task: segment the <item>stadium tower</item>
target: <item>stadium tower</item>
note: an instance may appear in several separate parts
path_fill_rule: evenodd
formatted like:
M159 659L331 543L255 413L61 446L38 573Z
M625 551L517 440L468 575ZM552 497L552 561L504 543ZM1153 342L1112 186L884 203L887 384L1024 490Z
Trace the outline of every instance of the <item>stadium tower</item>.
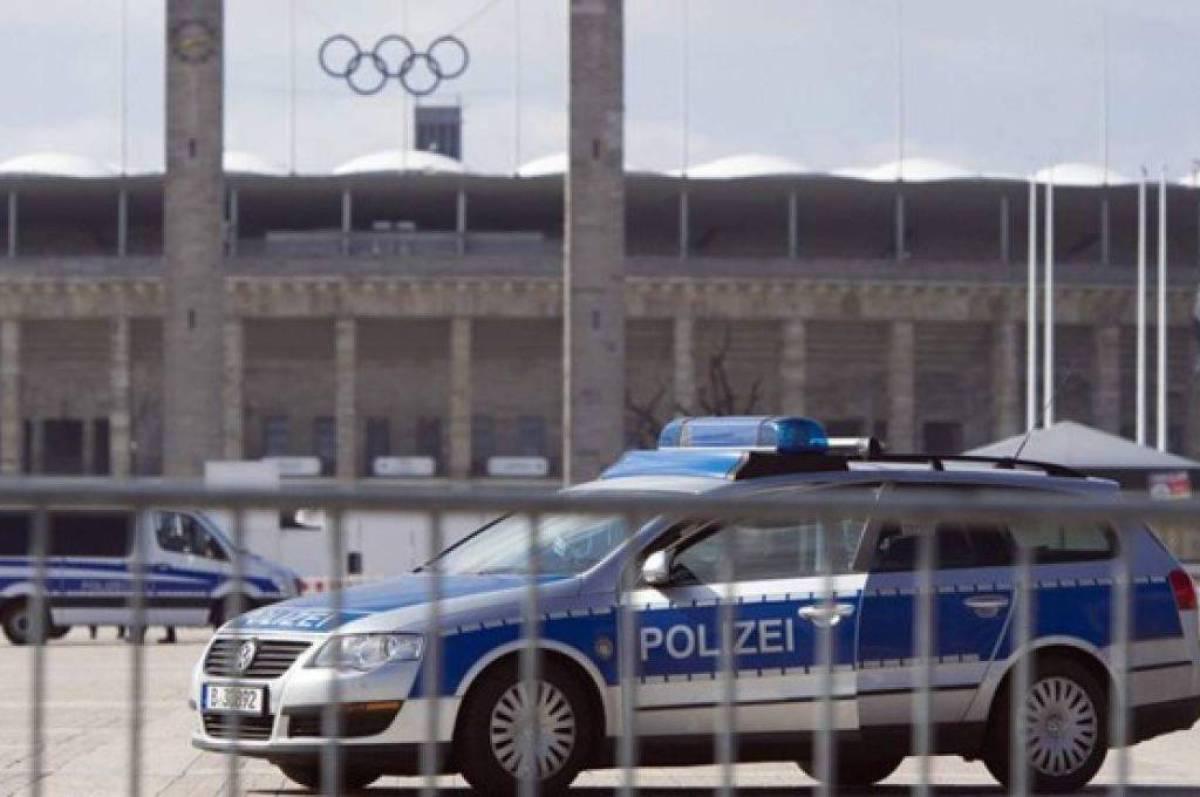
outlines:
M564 327L564 480L570 483L594 478L620 454L624 440L625 364L625 301L624 297L625 215L623 160L623 0L572 0L570 8L569 57L569 164L565 194Z
M205 461L222 456L222 354L224 305L222 213L224 190L222 170L223 130L223 0L168 0L166 24L166 171L164 197L165 314L164 319L164 474L172 478L201 477Z

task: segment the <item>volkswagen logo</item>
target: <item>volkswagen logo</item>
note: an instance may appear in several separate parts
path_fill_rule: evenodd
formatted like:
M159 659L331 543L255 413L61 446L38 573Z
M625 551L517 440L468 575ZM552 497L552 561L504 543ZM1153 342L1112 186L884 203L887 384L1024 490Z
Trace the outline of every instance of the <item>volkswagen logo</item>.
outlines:
M239 674L244 674L252 665L258 650L258 645L255 639L247 639L239 647L237 651L234 666L235 671Z

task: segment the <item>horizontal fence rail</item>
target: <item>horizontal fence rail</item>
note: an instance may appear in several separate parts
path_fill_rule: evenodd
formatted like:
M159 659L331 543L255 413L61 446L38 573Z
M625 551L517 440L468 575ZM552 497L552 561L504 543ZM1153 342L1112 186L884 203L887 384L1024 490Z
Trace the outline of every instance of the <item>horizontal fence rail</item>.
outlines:
M478 625L516 626L509 669L492 669L496 695L484 690L468 661L448 670L464 625L470 624L442 564L424 568L414 684L396 702L420 704L412 769L424 794L434 794L458 765L470 721L486 723L492 750L522 796L557 792L555 774L576 763L620 769L619 792L632 795L639 788L638 767L674 717L711 738L711 761L721 767L714 789L731 795L738 785L734 766L771 735L796 736L793 759L816 778L816 793L835 794L874 763L855 740L865 738L861 700L870 695L900 749L916 757L915 791L929 794L933 779L930 758L954 747L944 734L949 710L964 715L971 707L960 697L983 681L993 687L979 734L1013 795L1044 787L1090 744L1111 747L1116 761L1114 791L1123 792L1130 776L1128 744L1137 738L1131 705L1152 665L1139 658L1139 563L1145 556L1134 539L1144 524L1200 525L1200 502L1115 494L1057 494L1020 490L887 490L887 472L855 489L793 489L768 495L519 490L318 485L244 489L162 481L0 479L0 511L31 511L29 545L31 790L42 794L47 746L45 706L54 686L47 680L45 652L59 577L48 515L57 509L202 507L230 512L230 583L247 583L245 514L252 510L322 509L328 592L321 598L334 619L348 606L346 512L393 511L427 519L429 550L445 548L447 514L510 515L521 533L507 542L521 551L515 589L496 597L512 603L506 616L488 614ZM556 523L565 518L611 519L611 547L571 577L610 573L608 604L579 602L586 616L608 616L575 652L555 628L573 617L569 600L546 586L560 571L547 558L582 562L557 550ZM355 681L330 668L310 747L314 789L342 793L372 765L355 754L353 737L362 727ZM146 761L144 632L148 617L148 549L137 533L128 558L130 663L129 794L141 795ZM1057 594L1086 583L1096 600L1090 615L1105 641L1083 659L1041 653ZM973 571L974 586L938 577L958 566L940 540L946 524L1001 524L1015 547L1003 564ZM1112 555L1087 561L1090 577L1053 580L1039 534L1054 528L1064 541L1078 524L1100 524L1115 541ZM756 530L797 529L796 563L811 559L802 593L765 593L760 571L764 551L747 547ZM235 713L220 721L220 749L228 756L224 791L239 793L242 755L256 752L282 706L271 705L268 719ZM861 631L847 635L868 601L865 579L882 573L876 595L904 598L888 607L890 625L911 640L869 656ZM971 634L980 619L995 622L992 667L1011 657L1011 672L990 682L989 660L942 652L956 630ZM674 582L673 556L704 539L712 523L724 530L741 523L746 533L720 533L711 551L712 579ZM914 542L908 568L889 572L866 543L883 523ZM313 640L341 658L347 644L334 630ZM589 662L602 683L571 682L584 665L570 665L572 655ZM799 605L785 618L758 610L772 601ZM245 589L232 589L229 617L246 611ZM955 621L940 596L952 593L967 610ZM672 707L672 684L689 684L688 702ZM793 667L756 663L795 653ZM653 611L674 612L667 628L652 622ZM650 560L665 550L660 583ZM1185 628L1186 644L1196 647L1200 628ZM223 634L243 641L254 632L233 628ZM685 602L670 591L685 583L692 587ZM485 695L498 701L493 712L483 711ZM217 679L222 683L252 682L248 677ZM779 761L778 744L762 757ZM1182 664L1200 665L1200 650ZM796 652L810 644L810 660Z

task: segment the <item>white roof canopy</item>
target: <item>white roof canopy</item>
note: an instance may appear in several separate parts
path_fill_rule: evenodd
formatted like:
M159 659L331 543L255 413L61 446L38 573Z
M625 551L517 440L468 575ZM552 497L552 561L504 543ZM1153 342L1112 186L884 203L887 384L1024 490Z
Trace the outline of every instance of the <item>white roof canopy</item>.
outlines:
M1026 435L1018 435L971 450L966 454L995 457L1013 457L1020 451L1020 458L1081 468L1112 469L1196 468L1200 465L1195 461L1137 444L1124 438L1071 421L1061 421L1048 427L1034 430L1026 439Z

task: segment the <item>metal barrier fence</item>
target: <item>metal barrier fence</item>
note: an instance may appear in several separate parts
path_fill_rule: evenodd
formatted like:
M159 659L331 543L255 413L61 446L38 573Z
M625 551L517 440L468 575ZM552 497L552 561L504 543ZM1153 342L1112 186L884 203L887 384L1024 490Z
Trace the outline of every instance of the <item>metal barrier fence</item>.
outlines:
M46 637L52 569L48 509L105 506L133 510L170 507L220 508L232 512L233 580L243 579L244 514L251 509L323 508L330 582L335 588L324 597L334 617L341 617L345 596L336 588L345 576L345 540L340 518L349 510L420 512L429 517L431 550L442 550L446 514L492 512L526 519L524 585L519 611L518 677L527 695L541 695L536 687L546 665L545 521L566 515L615 518L626 539L613 546L617 554L643 549L652 523L665 533L688 524L746 522L804 525L805 553L817 567L803 576L817 579L798 613L812 620L812 661L797 663L816 692L792 695L796 717L811 716L813 728L797 728L795 755L817 777L819 794L837 793L838 756L853 754L857 708L844 708L862 697L846 686L874 666L853 653L849 663L837 635L840 618L853 623L856 608L839 585L847 570L861 571L862 535L849 561L835 561L839 529L851 518L864 530L883 519L900 523L915 540L913 586L906 594L912 601L911 620L913 649L897 663L916 682L895 690L907 727L898 742L920 761L917 793L930 793L930 757L943 749L935 696L948 685L938 681L938 596L948 589L934 578L947 567L937 525L998 523L1013 527L1098 523L1116 536L1115 555L1098 564L1108 574L1089 583L1108 598L1097 603L1110 644L1092 652L1109 676L1107 690L1091 720L1095 738L1113 748L1117 760L1115 792L1124 792L1129 770L1131 655L1134 545L1124 545L1134 526L1148 522L1191 523L1200 517L1200 502L1113 496L1031 495L1029 491L1003 493L810 491L734 498L705 495L600 491L564 493L341 487L261 489L211 489L191 484L22 480L0 482L0 507L28 507L33 513L30 553L32 558L31 635L36 641ZM576 718L598 728L596 760L622 769L621 793L637 791L637 769L644 751L639 696L652 684L672 683L672 677L647 673L646 645L694 651L695 639L664 642L660 633L646 633L645 604L636 598L647 563L631 555L612 584L613 639L580 657L611 658L616 673L595 704L597 715ZM746 627L738 614L755 601L742 585L744 553L734 534L722 534L712 597L718 644L699 642L716 666L709 675L716 697L708 702L713 760L721 765L720 793L735 791L734 764L747 745L742 724L755 701L768 702L765 691L744 702L752 674L739 666ZM983 614L1007 600L1016 662L1004 682L1008 694L1027 695L1039 674L1032 646L1039 641L1037 599L1043 588L1037 550L1017 539L1013 561L991 573L988 593L997 600L976 602ZM447 759L444 702L458 699L444 691L446 573L436 566L428 569L428 628L419 670L426 707L419 761L425 793L435 793ZM345 781L344 755L351 744L342 737L343 712L335 710L345 688L341 677L331 673L321 719L321 789L335 795ZM144 756L144 651L137 643L130 648L129 794L140 795ZM29 760L34 794L41 794L47 688L43 643L31 647L31 747ZM1008 727L1009 793L1028 793L1034 773L1020 763L1030 742L1022 700L1011 700L1007 718L989 710L987 722ZM134 544L129 567L133 632L146 627L145 548ZM240 715L233 714L228 753L228 793L239 792L237 754L254 746L240 742ZM532 761L547 727L532 721L515 742L523 761ZM527 763L517 778L522 795L543 791ZM764 632L772 650L785 647L783 625L770 624ZM817 708L810 716L798 709L801 702ZM1195 647L1197 629L1188 629L1187 642ZM1102 727L1105 704L1111 708L1107 727ZM1200 663L1200 651L1192 651L1189 663Z

